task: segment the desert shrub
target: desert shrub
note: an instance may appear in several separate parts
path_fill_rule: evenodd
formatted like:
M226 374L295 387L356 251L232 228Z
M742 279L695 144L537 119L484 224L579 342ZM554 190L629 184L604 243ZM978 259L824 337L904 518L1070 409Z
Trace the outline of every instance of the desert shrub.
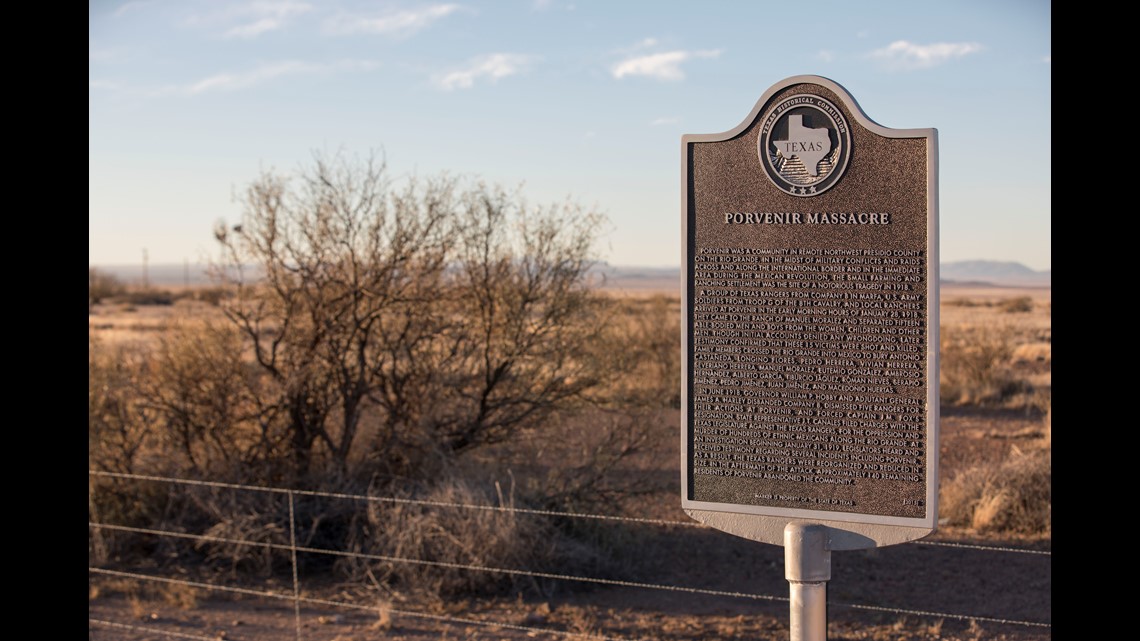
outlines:
M183 293L181 296L204 302L213 306L219 306L224 299L233 295L231 291L223 287L206 286L208 287L197 287Z
M247 188L242 224L215 230L224 256L211 268L216 281L236 294L222 301L222 311L240 333L264 382L257 390L257 405L278 410L273 418L284 433L295 478L326 464L346 475L354 465L392 476L430 476L434 464L511 438L514 434L580 402L600 381L586 350L600 330L598 295L589 288L586 279L601 218L572 204L534 208L515 192L445 176L393 186L383 163L317 155L313 166L291 177L267 172ZM244 278L246 267L254 266L257 278Z
M175 295L166 290L147 288L138 290L128 291L116 298L122 302L132 305L172 305L175 300Z
M279 478L264 470L287 453L277 418L280 409L258 405L257 394L262 374L250 366L239 335L233 327L190 317L164 327L151 345L104 346L93 337L90 346L90 398L89 453L92 468L105 471L216 478L252 482L270 482Z
M986 533L1049 534L1051 530L1051 450L1046 447L1025 451L1015 450L1012 456L997 465L971 467L958 473L940 488L940 519L950 525L963 527Z
M466 478L447 476L434 480L410 484L392 493L393 488L385 488L382 494L397 501L371 501L356 521L347 549L360 554L410 560L404 562L386 559L347 557L338 562L342 570L352 576L369 577L382 587L440 597L463 593L497 593L507 589L531 589L537 586L531 579L515 574L474 570L462 566L509 569L534 569L560 567L575 560L564 555L590 555L589 551L563 541L545 516L508 510L522 506L509 487L504 488L499 482L481 483ZM481 506L485 509L455 506Z
M636 407L620 409L594 408L575 414L564 414L553 417L525 441L495 452L503 465L521 469L528 463L540 472L517 481L528 500L550 510L581 512L592 511L621 512L625 499L646 491L645 480L637 471L650 464L644 457L651 437L665 437L668 432L661 420L659 411Z
M650 412L670 403L679 376L676 331L663 316L634 316L623 343L636 357L615 364L596 349L612 318L608 300L587 281L601 218L572 204L533 208L515 192L443 177L392 187L381 164L355 164L337 155L291 177L267 173L248 187L243 224L216 228L222 258L213 266L223 321L215 325L196 318L166 326L159 338L126 360L100 356L98 376L92 376L93 469L349 494L365 493L504 505L516 501L546 507L614 504L624 485L615 469L642 449ZM591 546L566 536L565 529L546 520L499 512L437 516L403 503L378 507L306 496L293 505L297 543L336 550L393 550L463 563L506 565L547 559L554 539L575 557L587 558ZM270 573L287 567L290 514L283 500L235 497L243 492L94 476L91 507L110 523L143 523L211 537L198 544L168 538L162 545L179 559L236 572ZM501 495L476 480L501 469L493 459L473 455L512 443L523 434L559 441L553 426L594 410L606 420L581 427L563 471L527 485L525 493ZM385 581L438 593L501 588L502 575L487 580L483 573L386 568ZM299 561L310 568L369 572L346 561L334 566L327 555L304 554ZM603 389L608 382L632 374L650 393L612 394ZM92 537L93 549L108 550L103 534ZM467 460L467 478L454 473ZM139 546L156 537L133 536ZM383 546L367 543L376 531Z
M999 310L1006 313L1024 313L1031 312L1034 306L1033 299L1029 296L1022 296L1003 300L998 305Z
M99 527L103 525L180 531L185 529L185 502L179 489L164 483L145 482L129 479L92 475L89 481L89 519L92 524L89 534L89 547L92 562L99 563L122 558L179 559L179 551L188 548L184 540Z
M1010 364L1016 345L1014 331L1007 327L951 327L941 326L940 331L940 386L941 402L946 405L997 405L1017 395L1032 391L1028 383L1013 374Z
M242 482L265 482L273 479L262 464L273 457L271 434L261 429L257 412L248 404L246 368L232 330L205 325L190 324L168 327L159 337L157 347L146 348L139 345L107 346L92 337L89 348L89 468L95 472L182 477L199 477ZM94 474L89 482L91 521L121 525L155 527L166 525L192 530L205 521L180 488L165 484ZM168 550L179 545L173 541L108 531L92 531L92 542L101 558L120 553L151 553L156 542Z
M138 398L137 387L140 371L138 350L123 347L109 348L92 339L89 345L89 469L95 472L126 474L144 473L154 456L158 416ZM164 488L150 484L140 487L117 478L94 474L89 477L89 521L93 523L138 527L152 527L163 520L168 510L170 497ZM89 554L93 562L102 562L123 554L147 555L155 551L153 538L96 527L89 532Z
M155 414L136 397L140 355L137 349L126 347L109 347L93 336L89 340L89 469L97 472L130 473L138 472L153 436ZM92 475L89 479L89 522L134 526L153 523L163 512L162 495L151 491L136 492L111 478ZM138 551L138 538L95 527L89 533L89 555L94 562L102 562L114 555L133 550Z
M944 299L941 304L946 306L961 307L966 307L971 308L980 306L984 304L974 299L966 298L954 298L952 299Z
M137 463L144 446L153 436L158 414L138 397L138 385L144 374L145 353L139 348L131 346L107 346L92 334L89 339L89 467L96 470L126 473L135 472Z
M193 550L202 554L201 562L205 566L228 567L232 576L250 572L269 577L276 569L287 567L290 562L289 508L286 496L254 491L239 491L211 488L185 488L180 489L187 502L187 511L180 520L180 525L201 533L205 538L193 542Z
M122 295L126 290L125 284L116 276L93 267L89 267L89 307L106 299Z
M203 478L232 478L235 470L240 470L240 481L263 483L273 478L263 470L281 453L281 435L274 431L276 409L259 407L256 397L260 374L250 368L243 351L242 337L232 326L192 318L171 326L160 335L146 362L147 375L136 384L136 394L156 418L155 436L164 455L164 473Z

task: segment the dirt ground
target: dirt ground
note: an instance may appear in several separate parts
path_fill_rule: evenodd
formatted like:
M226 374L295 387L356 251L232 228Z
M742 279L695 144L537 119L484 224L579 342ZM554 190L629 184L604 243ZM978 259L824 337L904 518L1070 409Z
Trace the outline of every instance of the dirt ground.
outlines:
M133 579L89 573L89 637L90 641L185 639L344 641L456 639L789 639L789 587L784 574L783 547L752 542L704 527L646 525L639 548L654 554L632 560L630 581L657 587L611 586L592 587L553 581L545 598L504 597L447 602L381 601L359 586L325 585L300 576L301 605L295 606L291 576L242 587L250 593L227 593L158 584L146 591L128 588ZM995 538L967 530L943 527L923 541L870 550L832 553L832 579L827 583L828 639L835 641L875 640L1040 641L1052 639L1051 535ZM1041 438L1043 417L1024 410L943 408L940 426L940 474L944 480L967 465L1003 459ZM646 517L688 522L680 506L679 480L673 472L662 475L660 492L645 500ZM1045 362L1026 362L1048 377L1052 358ZM677 443L662 445L662 456L676 456ZM115 571L147 573L145 569L105 566ZM718 591L752 596L714 595L690 590ZM283 596L276 598L257 595L262 591Z
M606 638L623 639L787 639L790 614L782 548L749 541L706 528L647 526L643 547L657 554L634 564L638 582L763 596L769 598L746 598L624 586L583 589L572 586L559 587L546 599L503 598L445 603L386 602L381 608L340 586L322 586L301 578L300 626L292 599L194 590L195 596L186 597L187 588L132 595L110 588L105 575L91 574L90 639L132 641L185 638L267 641L289 638L311 641L458 639ZM1051 639L1051 555L1010 550L1051 551L1050 538L994 539L964 531L942 528L925 541L869 550L832 553L832 578L827 585L829 640L915 640L922 639L1036 641ZM1021 412L944 412L941 425L943 462L1003 457L1041 423ZM288 576L246 589L290 596L293 588ZM685 521L677 500L673 506L658 504L659 518ZM462 623L471 620L493 622L486 625Z

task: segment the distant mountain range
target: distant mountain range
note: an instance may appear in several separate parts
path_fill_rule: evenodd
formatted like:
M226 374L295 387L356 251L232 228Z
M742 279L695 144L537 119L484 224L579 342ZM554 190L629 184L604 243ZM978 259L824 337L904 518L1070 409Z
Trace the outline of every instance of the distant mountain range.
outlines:
M1019 263L983 260L970 260L944 263L940 266L941 282L948 284L962 284L1019 287L1051 287L1051 270L1035 271ZM114 275L127 284L136 285L146 282L152 286L161 287L206 285L210 282L202 265L189 265L156 264L149 266L144 270L142 265L91 265L95 268ZM597 271L607 285L627 289L646 289L671 288L670 283L675 283L679 292L680 286L680 267L645 267L612 265L603 263L598 266Z
M940 274L942 282L967 283L981 283L999 286L1044 287L1051 287L1051 270L1035 271L1019 263L981 260L971 260L942 263L940 267Z

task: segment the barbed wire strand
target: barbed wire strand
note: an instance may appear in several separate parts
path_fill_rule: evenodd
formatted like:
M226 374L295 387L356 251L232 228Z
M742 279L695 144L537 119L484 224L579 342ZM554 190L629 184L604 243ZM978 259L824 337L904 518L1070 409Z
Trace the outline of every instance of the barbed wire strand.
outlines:
M415 559L306 547L302 546L295 549L301 552L431 566L472 571L481 571L552 579L577 581L619 586L751 599L788 602L790 598L784 597L679 586L538 572ZM859 604L832 602L837 606L902 614L909 614L941 618L950 618L966 621L974 620L1005 624L1038 627L1052 627L1049 623L905 609ZM228 539L217 537L113 525L91 523L91 527L100 527L106 530L114 530L234 544L256 545L277 549L291 549L287 546L267 542L256 542Z
M300 606L299 595L300 597L297 563L296 531L294 505L294 495L291 491L288 495L289 507L290 544L294 598L294 602L296 633L296 641L301 641L301 629Z
M531 577L596 583L615 586L685 592L715 596L722 596L762 600L789 601L789 597L782 597L679 586L569 575L523 570L490 567L439 561L433 561L327 549L298 546L296 550L302 552L382 561L387 562L412 564L463 570L490 572ZM254 542L202 535L198 535L124 526L91 523L91 527L100 527L106 530L113 530L242 545L253 545L282 550L291 550L290 546L266 542Z
M627 638L619 638L568 631L563 631L491 621L487 621L387 608L383 608L383 612L399 616L406 616L462 625L472 625L491 626L531 633L538 633L562 636L595 639L601 641L632 641ZM293 596L263 591L214 584L97 568L89 566L89 571L99 574L182 585L197 588L284 600L291 600ZM350 608L374 612L382 610L377 607L301 596L299 600L306 603Z
M1051 623L1024 621L992 617L950 614L927 611L893 608L860 604L838 603L829 603L831 605L898 614L911 614L921 616L944 618L952 618L964 621L974 621L1047 628L1051 628Z
M163 630L159 628L126 624L98 619L89 618L89 623L111 627L125 629L147 633L160 634L174 637L190 639L201 641L218 641L218 636L209 637L178 632Z
M440 507L472 509L562 517L585 518L620 521L672 526L706 527L703 523L619 516L513 507L471 504L390 497L386 497L308 490L292 490L267 486L236 484L213 481L207 481L90 470L91 475L130 479L175 483L227 489L237 489L284 494L294 492L299 495L326 498L334 498Z
M972 549L988 551L1007 552L1016 552L1026 554L1033 554L1047 556L1051 556L1051 551L1045 550L1035 550L1020 548L1009 548L976 544L967 544L951 542L937 541L923 541L913 541L913 544L943 547Z
M307 490L292 490L267 486L248 485L167 477L89 470L89 474L107 477L162 482L227 489L236 489L285 494L292 492L302 495L323 498L334 498L440 507L487 510L508 513L520 513L549 516L630 522L656 525L688 527L710 529L704 523L693 521L679 521L638 517L628 517L514 507L470 504L390 497L386 497ZM1001 552L1034 554L1051 557L1051 551L1036 550L946 542L917 540L910 544L976 549Z

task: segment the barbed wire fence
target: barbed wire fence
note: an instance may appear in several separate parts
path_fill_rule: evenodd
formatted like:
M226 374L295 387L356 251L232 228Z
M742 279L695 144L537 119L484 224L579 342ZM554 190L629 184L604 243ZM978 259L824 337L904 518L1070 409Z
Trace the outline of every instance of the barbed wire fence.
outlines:
M282 495L288 499L289 543L285 544L116 524L98 520L92 499L89 506L94 520L89 520L92 547L105 550L104 533L118 532L180 540L258 547L288 553L291 567L291 594L105 568L89 565L89 575L117 578L293 602L295 640L303 641L301 604L377 612L377 606L305 596L301 592L297 557L299 553L433 567L549 580L763 601L788 602L789 597L695 587L449 562L323 548L297 544L295 497L300 496L469 510L477 510L668 527L708 529L706 525L693 521L681 521L528 508L509 505L488 505L297 489L169 477L90 470L89 476ZM384 614L466 626L477 626L516 631L532 636L539 634L558 637L629 641L630 637L611 637L595 634L436 614L385 607ZM980 615L973 615L874 605L831 602L832 606L890 614L1051 629L1051 623ZM964 549L993 553L1051 557L1051 551L953 542L919 540L909 545ZM89 617L89 624L94 627L132 631L175 638L218 640L217 636L203 636L160 628Z

